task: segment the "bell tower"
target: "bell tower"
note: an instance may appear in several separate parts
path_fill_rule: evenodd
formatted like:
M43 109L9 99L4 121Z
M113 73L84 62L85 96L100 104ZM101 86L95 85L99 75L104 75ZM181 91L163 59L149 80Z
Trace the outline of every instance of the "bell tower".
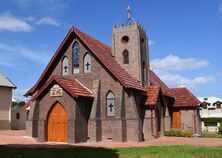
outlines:
M138 80L143 86L148 85L148 77L149 53L148 40L145 29L139 23L135 21L133 17L131 17L131 10L129 5L127 9L128 14L127 19L123 20L119 26L115 26L113 27L112 38L112 55L121 66L127 70L129 74L130 74Z

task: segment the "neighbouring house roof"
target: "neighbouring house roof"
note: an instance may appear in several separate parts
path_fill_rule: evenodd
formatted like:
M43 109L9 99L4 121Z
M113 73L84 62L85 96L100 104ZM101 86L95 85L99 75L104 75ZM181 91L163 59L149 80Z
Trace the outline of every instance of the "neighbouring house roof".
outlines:
M1 73L0 74L0 86L8 87L16 89L16 87L6 76Z
M32 100L28 101L24 106L21 107L25 110L30 110L30 107Z
M204 102L213 104L214 103L219 102L217 101L222 102L222 99L215 97L201 97L199 98L198 98L201 103Z
M77 29L78 28L73 27L68 33L63 41L52 58L44 71L37 82L25 95L26 96L32 95L39 87L40 83L46 75L48 72L50 68L53 65L54 61L57 57L70 37L74 34L85 44L92 53L98 60L111 74L113 76L126 88L130 88L142 91L146 91L145 90L139 82L139 81L130 75L125 69L121 67L119 63L112 57L111 52L111 48L90 36L84 33Z
M200 101L186 88L170 88L172 89L168 89L168 93L174 96L175 96L175 102L173 106L174 107L195 107L200 106Z
M57 83L59 85L68 93L73 97L79 97L77 96L86 97L93 97L93 96L92 92L81 83L78 80L74 79L70 79L59 76L53 76L38 92L32 99L32 101L37 99L46 89L46 88L54 83Z

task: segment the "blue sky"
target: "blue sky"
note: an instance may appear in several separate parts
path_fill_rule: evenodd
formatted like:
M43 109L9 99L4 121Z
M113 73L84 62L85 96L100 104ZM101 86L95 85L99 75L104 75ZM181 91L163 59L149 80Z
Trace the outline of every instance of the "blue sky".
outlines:
M222 64L221 60L222 56L222 0L147 0L96 0L92 1L88 0L37 0L0 0L0 71L10 78L14 82L18 88L12 96L22 99L22 95L35 84L50 59L67 33L71 26L75 26L86 33L111 46L111 35L113 25L118 24L127 17L126 7L129 3L131 6L133 17L146 28L148 37L150 42L150 58L153 70L167 83L169 87L176 87L187 86L197 97L206 96L216 96L222 98Z

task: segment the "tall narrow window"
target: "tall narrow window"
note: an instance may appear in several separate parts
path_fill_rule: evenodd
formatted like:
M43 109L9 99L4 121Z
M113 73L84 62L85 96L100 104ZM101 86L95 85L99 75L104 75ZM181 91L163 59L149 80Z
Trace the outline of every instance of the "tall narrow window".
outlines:
M16 119L20 119L20 113L16 113Z
M64 58L62 61L62 75L64 76L69 74L69 66L68 59L69 58L65 57Z
M146 64L144 60L143 63L143 78L145 82L146 80L146 74L147 76L146 71Z
M91 62L91 56L87 53L84 57L84 73L88 73L91 72L92 63Z
M107 116L114 116L115 114L115 100L114 95L110 90L107 95L106 101L107 105Z
M79 44L77 43L75 43L73 47L73 73L75 74L79 73L79 62L80 64L79 60L80 52L79 48Z
M129 52L126 50L124 50L123 55L123 64L129 64Z
M221 109L221 103L217 103L217 105L216 103L217 109Z

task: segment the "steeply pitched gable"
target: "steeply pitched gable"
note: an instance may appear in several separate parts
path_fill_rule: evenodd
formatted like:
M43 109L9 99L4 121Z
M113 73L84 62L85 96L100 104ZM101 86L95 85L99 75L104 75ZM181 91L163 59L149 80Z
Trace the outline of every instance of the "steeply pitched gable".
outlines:
M32 99L32 101L38 98L43 92L49 86L53 83L57 83L58 84L73 97L79 97L77 96L86 97L93 97L92 92L88 89L82 84L77 80L74 80L66 78L59 76L53 76L39 91Z
M168 86L158 77L154 71L150 70L149 69L149 73L150 81L151 85L161 86L162 89L168 89Z
M122 68L112 56L111 53L111 48L88 35L84 33L77 29L78 28L73 27L68 33L56 52L50 61L46 68L37 82L25 95L26 96L32 95L38 89L41 82L43 82L43 78L45 77L49 70L52 66L55 60L67 42L71 35L75 34L88 48L95 56L102 65L126 88L130 88L142 91L146 91L145 90L138 81L129 74L126 70Z

